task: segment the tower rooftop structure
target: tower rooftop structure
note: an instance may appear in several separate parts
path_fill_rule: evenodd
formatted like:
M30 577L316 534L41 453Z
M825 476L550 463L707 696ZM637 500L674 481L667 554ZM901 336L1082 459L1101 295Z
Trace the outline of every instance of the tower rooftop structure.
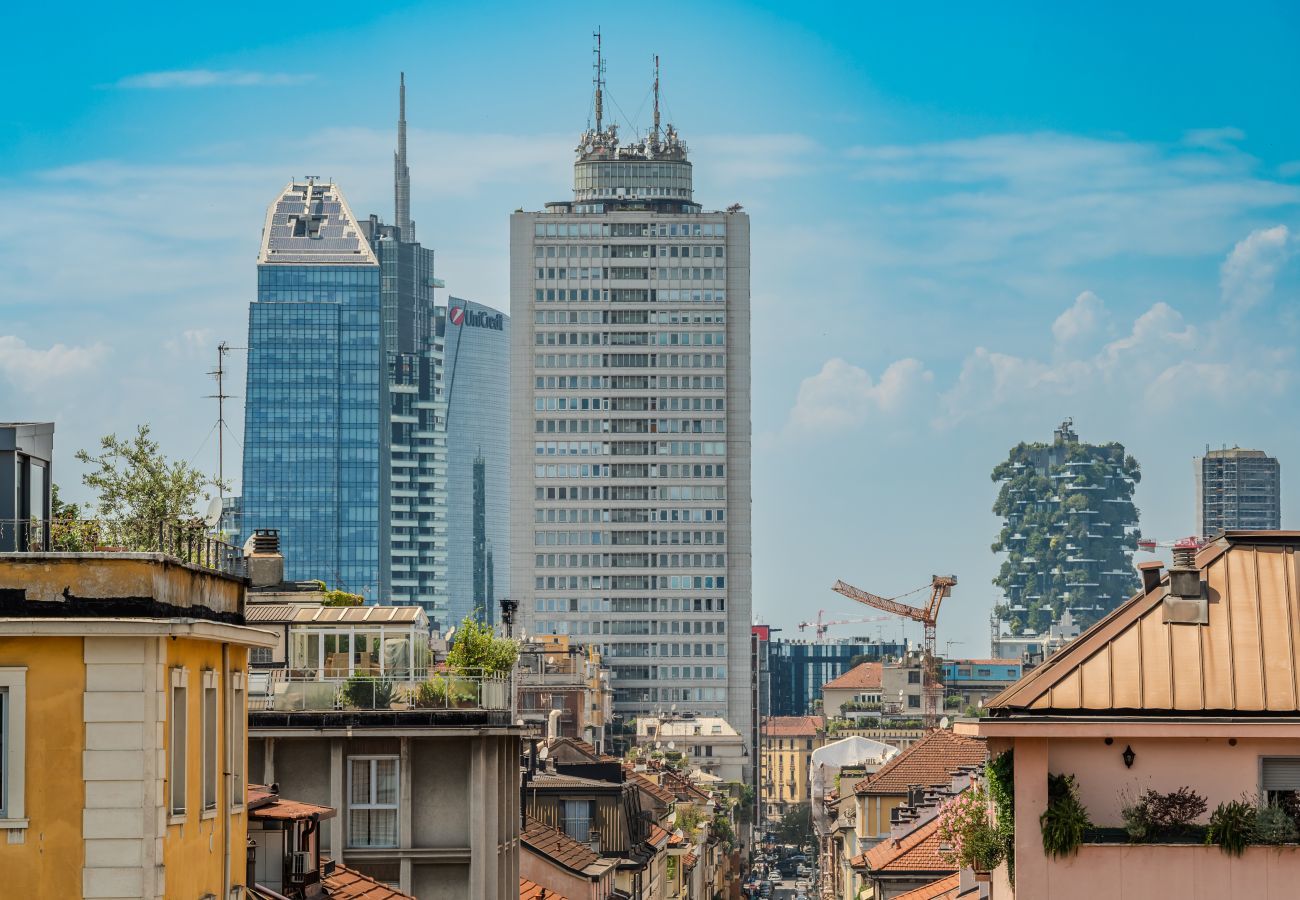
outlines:
M320 184L312 177L301 182L291 181L283 189L279 198L268 207L258 261L258 265L378 265L378 261L340 189L335 183Z

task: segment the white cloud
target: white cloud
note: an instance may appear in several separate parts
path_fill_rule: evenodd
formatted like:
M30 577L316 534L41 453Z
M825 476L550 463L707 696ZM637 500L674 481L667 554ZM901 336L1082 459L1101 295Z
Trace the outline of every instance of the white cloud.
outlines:
M900 412L917 398L921 386L930 382L933 377L920 361L912 358L898 360L889 365L876 381L863 369L837 357L826 361L819 373L804 379L801 383L796 402L790 414L790 425L796 428L818 430L860 426L877 414L891 414Z
M795 133L771 134L705 135L691 140L692 157L701 171L697 180L698 184L715 183L731 184L737 182L779 179L811 172L820 147L811 137Z
M263 72L243 70L188 69L150 72L125 77L114 83L114 87L126 89L176 89L212 87L251 87L282 86L302 84L311 80L316 76L308 73Z
M1223 298L1232 310L1241 311L1249 309L1268 297L1272 292L1277 274L1292 254L1289 229L1284 225L1278 225L1271 228L1256 230L1237 243L1221 267L1220 284Z
M97 369L108 353L108 348L101 343L85 346L69 346L57 343L45 349L31 347L20 337L0 334L0 374L21 390L36 390L50 381L89 374Z
M1077 296L1072 306L1058 316L1052 326L1053 337L1059 345L1072 345L1093 336L1101 327L1106 311L1103 303L1092 291L1084 291Z

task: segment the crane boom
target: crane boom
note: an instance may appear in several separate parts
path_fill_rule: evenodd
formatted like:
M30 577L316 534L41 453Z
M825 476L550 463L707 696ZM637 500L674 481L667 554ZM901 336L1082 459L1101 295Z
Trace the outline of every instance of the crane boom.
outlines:
M894 600L881 597L855 587L839 579L833 587L834 591L866 605L920 622L926 622L926 611Z

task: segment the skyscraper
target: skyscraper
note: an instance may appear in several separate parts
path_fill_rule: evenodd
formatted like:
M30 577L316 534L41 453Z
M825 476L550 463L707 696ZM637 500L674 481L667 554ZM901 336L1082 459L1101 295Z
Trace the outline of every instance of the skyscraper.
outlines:
M749 219L738 207L707 212L694 199L688 150L671 125L659 128L657 78L654 126L644 139L625 144L602 121L603 86L598 62L594 127L583 134L575 163L573 200L547 203L544 212L516 212L511 218L511 594L530 633L559 633L599 645L612 670L615 711L626 716L675 708L724 717L742 734L749 730L751 567L750 530L750 436Z
M1223 531L1233 529L1258 530L1277 530L1281 528L1280 497L1280 465L1278 460L1267 455L1264 451L1235 448L1211 451L1207 446L1206 455L1194 458L1194 471L1196 486L1197 535L1210 538Z
M409 171L406 165L404 77L400 89L394 196L398 225L386 225L376 216L357 221L336 185L291 184L269 211L259 263L259 297L251 307L242 529L245 535L260 527L280 528L290 579L319 579L374 600L423 605L431 619L447 625L446 404L442 383L442 346L434 301L434 253L409 237Z
M510 318L494 308L452 296L446 308L439 308L445 358L443 382L447 398L448 463L447 467L448 577L449 616L453 623L481 609L485 621L497 622L500 597L508 587L509 533L509 408L505 400L510 388Z
M381 361L382 354L380 265L338 186L310 179L288 183L268 209L259 253L257 300L250 304L243 474L243 526L245 535L257 528L278 528L286 554L288 579L320 579L375 601L388 593L380 560L381 480Z

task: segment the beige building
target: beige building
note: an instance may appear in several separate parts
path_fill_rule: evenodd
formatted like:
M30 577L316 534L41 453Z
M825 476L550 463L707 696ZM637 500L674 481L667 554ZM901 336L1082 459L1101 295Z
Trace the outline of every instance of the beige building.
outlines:
M597 645L571 643L567 635L544 635L534 637L521 644L516 673L519 718L551 738L568 738L587 742L599 751L604 749L605 729L612 712L612 691L609 680L609 670L603 663Z
M696 717L688 715L670 718L648 716L638 717L636 721L636 745L646 750L674 751L684 754L688 765L701 770L725 783L743 783L749 761L745 738L724 719L717 717Z
M1222 803L1257 797L1292 809L1300 797L1300 583L1297 572L1300 532L1229 532L1198 550L1176 555L1175 567L1163 573L1158 563L1144 565L1142 590L1052 658L988 704L989 717L957 724L960 730L987 738L992 757L1013 749L1015 793L1015 887L1006 880L1005 867L994 873L994 896L1057 900L1166 897L1205 898L1233 897L1292 898L1300 881L1300 846L1248 846L1239 857L1205 844L1086 843L1062 858L1045 855L1038 823L1048 804L1048 774L1074 776L1083 805L1097 826L1121 826L1125 797L1149 789L1168 793L1186 785L1206 798L1210 812Z
M762 732L763 772L761 786L764 810L770 824L777 822L797 804L811 802L810 768L813 752L826 744L825 719L817 716L770 717L764 721Z
M864 662L824 684L822 688L823 710L827 719L854 718L866 714L879 715L882 699L882 662Z

